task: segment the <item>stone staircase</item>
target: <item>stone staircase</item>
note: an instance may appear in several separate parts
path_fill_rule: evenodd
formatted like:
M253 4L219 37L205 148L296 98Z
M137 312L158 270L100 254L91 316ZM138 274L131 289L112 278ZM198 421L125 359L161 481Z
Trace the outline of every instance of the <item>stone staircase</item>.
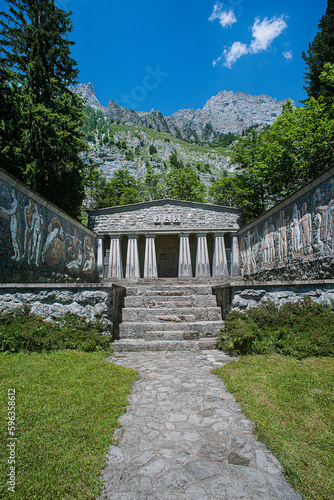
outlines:
M115 340L112 346L115 351L156 350L179 350L202 349L214 349L216 345L216 338L222 325L221 309L217 305L216 298L212 293L212 288L211 284L190 281L182 283L169 280L162 283L160 279L153 283L131 284L126 286L126 295L122 312L122 321L119 326L119 340Z

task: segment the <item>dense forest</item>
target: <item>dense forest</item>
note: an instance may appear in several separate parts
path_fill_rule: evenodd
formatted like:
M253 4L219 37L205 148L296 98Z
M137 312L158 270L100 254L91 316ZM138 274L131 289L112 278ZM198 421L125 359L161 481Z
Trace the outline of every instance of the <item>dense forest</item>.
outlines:
M120 168L107 180L98 165L92 161L87 153L93 148L118 148L126 160L133 162L141 155L140 147L130 148L126 140L116 137L117 124L107 120L102 112L90 107L85 107L82 99L68 89L75 83L79 72L71 55L72 42L67 38L72 29L70 14L56 6L54 0L6 0L10 8L9 14L0 11L0 165L6 170L72 215L84 218L85 210L168 197L186 200L215 203L229 206L237 205L243 208L247 221L259 215L285 196L333 164L334 128L334 0L328 0L326 12L320 20L316 36L302 55L306 65L304 77L307 98L301 107L294 108L289 102L271 127L253 127L238 137L230 133L220 137L207 148L224 153L224 148L228 147L233 173L223 169L212 173L212 166L205 163L183 162L174 151L167 159L160 160L154 141L148 147L145 175L135 177L125 168ZM164 134L162 141L169 142L168 134ZM203 175L209 176L209 182L203 182Z

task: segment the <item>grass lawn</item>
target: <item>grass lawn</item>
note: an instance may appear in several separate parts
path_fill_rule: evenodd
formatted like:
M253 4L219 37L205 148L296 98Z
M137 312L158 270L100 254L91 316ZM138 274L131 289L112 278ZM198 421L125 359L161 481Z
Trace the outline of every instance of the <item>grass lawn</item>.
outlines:
M254 423L258 437L269 447L279 460L284 469L286 477L304 499L325 500L334 499L334 358L307 358L302 360L276 355L266 356L248 356L215 371L226 383L228 390L232 392L240 403L244 411Z
M19 500L57 500L61 499L90 500L98 496L101 486L100 473L105 464L105 456L113 438L113 432L117 425L118 416L123 412L132 383L136 378L136 374L131 370L108 363L103 352L89 353L68 350L37 354L0 354L0 388L1 397L0 424L1 430L0 453L0 498ZM8 422L8 389L15 389L15 466L16 482L15 493L6 490L9 470L10 449L7 447L9 434L7 426Z

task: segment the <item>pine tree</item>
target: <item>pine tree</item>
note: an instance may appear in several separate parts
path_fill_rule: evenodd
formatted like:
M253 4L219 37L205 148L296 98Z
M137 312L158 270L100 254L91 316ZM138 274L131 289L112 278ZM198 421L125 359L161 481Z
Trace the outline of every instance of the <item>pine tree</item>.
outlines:
M78 215L84 195L83 165L78 153L86 148L80 130L82 122L83 108L82 100L68 89L69 85L75 83L78 72L75 61L71 58L70 51L73 42L69 41L68 36L72 29L70 14L56 7L53 0L5 0L9 5L9 13L0 12L0 89L2 97L0 103L0 160L1 166L60 207L73 215Z
M304 75L304 79L307 85L303 87L305 88L308 97L313 97L317 99L321 96L329 97L333 95L333 88L321 81L320 76L325 63L334 63L334 0L328 0L326 12L322 17L318 26L319 30L316 35L313 41L309 43L307 54L303 51L302 56L307 66L307 70Z

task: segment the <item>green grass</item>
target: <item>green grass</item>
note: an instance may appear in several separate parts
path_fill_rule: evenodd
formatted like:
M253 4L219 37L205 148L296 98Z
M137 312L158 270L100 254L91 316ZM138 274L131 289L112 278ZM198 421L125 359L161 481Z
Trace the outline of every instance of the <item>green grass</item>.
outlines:
M127 395L136 376L134 371L106 362L105 353L87 353L67 350L55 352L36 354L0 354L0 377L1 399L0 423L1 430L0 453L0 498L9 498L15 500L56 500L63 499L90 500L97 497L101 486L100 473L105 464L105 456L113 438L113 431L117 426L118 416L122 413L127 402ZM6 483L9 470L7 440L8 435L7 422L7 405L8 391L13 387L16 392L15 406L16 416L16 493L8 492Z
M299 491L304 499L323 500L334 499L334 358L310 358L301 360L277 355L269 356L250 356L242 358L237 362L233 362L214 372L221 376L228 388L236 397L245 412L255 425L257 435L274 453L283 467L286 476L295 489Z

